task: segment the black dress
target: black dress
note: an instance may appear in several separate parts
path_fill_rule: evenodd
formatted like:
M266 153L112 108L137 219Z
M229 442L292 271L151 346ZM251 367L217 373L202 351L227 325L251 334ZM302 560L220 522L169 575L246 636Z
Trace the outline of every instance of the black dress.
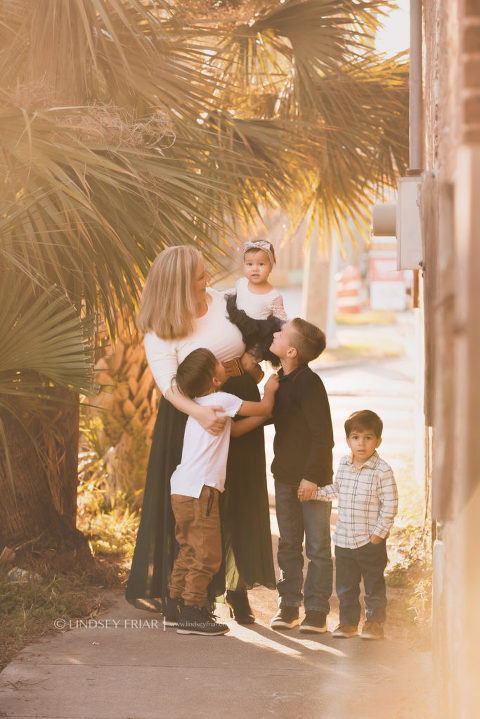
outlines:
M229 589L246 588L261 585L274 589L276 585L273 563L266 475L263 428L260 427L238 438L231 438L230 443L225 490L221 497L222 532L224 545L224 562L220 572L213 578L209 591L211 599L224 593L226 582ZM162 398L153 434L141 518L126 595L127 600L137 606L158 609L159 603L167 594L168 583L176 552L175 528L170 499L170 477L181 460L184 433L187 416L178 410L166 399ZM246 400L259 401L258 387L248 373L228 379L222 389Z
M276 368L280 366L280 361L278 357L271 352L269 348L273 340L273 334L282 328L285 322L271 313L267 319L255 319L248 316L245 311L237 307L237 298L236 293L225 295L227 312L230 322L237 326L242 334L242 338L246 346L246 351L253 351L258 361L267 360Z

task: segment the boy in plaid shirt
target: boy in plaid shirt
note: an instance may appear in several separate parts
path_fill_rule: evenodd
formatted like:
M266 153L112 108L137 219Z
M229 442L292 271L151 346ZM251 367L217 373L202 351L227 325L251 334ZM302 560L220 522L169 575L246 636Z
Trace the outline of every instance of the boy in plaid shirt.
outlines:
M359 600L360 582L363 577L365 592L366 621L360 637L367 639L382 639L387 604L384 571L387 563L386 540L398 508L397 488L391 467L375 452L381 441L383 422L377 414L368 409L352 413L345 423L347 443L351 450L351 455L342 458L333 484L317 488L316 499L327 501L338 495L338 518L334 534L336 565L336 590L340 606L340 622L332 636L348 638L356 635L361 611ZM298 497L302 502L316 498L299 488Z

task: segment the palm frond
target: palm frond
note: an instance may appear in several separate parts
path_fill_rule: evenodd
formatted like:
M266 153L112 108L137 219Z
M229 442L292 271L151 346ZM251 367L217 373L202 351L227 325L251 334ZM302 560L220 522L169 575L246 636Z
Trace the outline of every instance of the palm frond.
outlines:
M283 84L293 80L296 84L296 92L306 106L316 80L322 75L355 62L372 49L374 36L388 10L396 5L390 0L373 0L369 2L358 2L354 0L274 0L263 4L262 10L248 17L234 18L223 22L215 18L197 19L183 26L183 31L196 40L198 48L209 44L208 65L214 68L222 98L241 90L246 96L256 91L281 94Z
M362 213L376 187L393 183L406 162L406 67L401 59L383 59L371 51L371 39L383 15L392 4L389 0L269 0L248 17L246 4L240 4L241 18L233 14L188 20L188 13L171 1L146 3L141 0L17 0L0 7L0 27L13 32L0 53L0 70L11 99L14 77L28 93L32 77L48 77L55 96L89 103L82 108L48 108L46 100L38 104L44 111L18 110L19 98L0 115L0 137L10 192L5 199L7 226L0 252L32 277L38 272L65 287L72 299L85 298L88 309L103 311L113 331L118 306L125 315L133 316L142 278L160 247L179 242L195 243L214 261L219 255L209 249L229 238L229 223L256 221L264 205L287 207L323 204L322 216L331 211L332 222L343 207ZM140 143L131 145L104 123L103 133L91 120L102 106L114 116L118 105L129 115L125 124L134 127L144 115L149 123L163 107L167 137L156 143L139 133Z
M0 5L0 38L3 29L5 42L0 45L0 73L3 93L22 106L44 108L57 104L79 105L94 101L114 103L129 108L160 106L168 110L173 107L193 121L211 101L214 86L203 73L203 58L200 52L178 36L169 38L164 29L165 17L170 14L168 2L147 3L136 0L17 0L16 4L21 13L11 11L9 3Z
M226 176L209 177L200 173L201 148L189 152L183 142L177 142L173 158L159 147L111 146L78 136L89 129L81 124L82 109L55 110L29 115L14 108L0 110L0 168L9 181L2 187L4 215L1 219L0 254L32 276L39 273L65 288L76 303L84 298L90 311L100 310L106 314L111 326L115 327L115 307L121 307L126 314L134 314L140 286L151 262L161 247L182 242L195 244L204 250L208 259L212 257L212 232L225 233L225 219L220 210L217 219L207 207L213 193L218 197L228 191Z
M93 348L94 326L93 318L81 318L64 293L55 287L45 290L40 289L18 271L7 270L2 273L0 288L0 331L2 335L2 352L0 356L0 399L3 403L8 402L8 397L48 398L52 385L65 387L77 392L91 392L93 387Z

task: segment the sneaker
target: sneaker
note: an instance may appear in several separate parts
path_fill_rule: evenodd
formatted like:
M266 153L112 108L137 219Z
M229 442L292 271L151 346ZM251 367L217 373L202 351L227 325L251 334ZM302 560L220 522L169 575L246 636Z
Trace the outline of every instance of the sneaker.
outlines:
M366 639L380 639L384 638L384 631L382 623L373 621L366 621L362 629L361 638Z
M299 606L282 605L279 609L276 614L272 619L270 623L270 626L275 629L291 629L299 624Z
M300 626L300 631L307 633L324 633L327 631L326 620L326 615L320 611L312 610L311 611L307 611L305 617Z
M181 607L183 606L183 598L172 598L168 597L166 603L163 622L165 626L177 627L179 620Z
M229 631L228 625L216 622L215 616L209 611L207 607L200 608L193 606L184 605L181 609L177 632L181 634L196 634L210 636L223 635Z
M335 629L332 634L333 637L348 638L355 637L358 633L357 626L345 623L340 623Z

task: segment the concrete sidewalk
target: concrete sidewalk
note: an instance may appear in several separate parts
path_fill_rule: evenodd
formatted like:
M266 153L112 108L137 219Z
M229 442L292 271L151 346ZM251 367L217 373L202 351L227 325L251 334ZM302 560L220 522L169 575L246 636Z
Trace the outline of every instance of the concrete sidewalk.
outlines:
M228 619L232 631L224 637L182 636L171 628L164 630L160 616L133 609L119 592L110 594L113 604L86 627L82 625L28 646L0 675L0 716L12 719L198 719L224 716L234 719L274 716L278 719L428 719L435 717L430 689L432 682L429 654L410 651L405 645L394 641L369 642L361 639L339 640L328 635L303 635L297 630L274 632L262 621L250 627L242 627ZM252 591L253 604L265 615L265 599L275 603L275 593L261 589Z

